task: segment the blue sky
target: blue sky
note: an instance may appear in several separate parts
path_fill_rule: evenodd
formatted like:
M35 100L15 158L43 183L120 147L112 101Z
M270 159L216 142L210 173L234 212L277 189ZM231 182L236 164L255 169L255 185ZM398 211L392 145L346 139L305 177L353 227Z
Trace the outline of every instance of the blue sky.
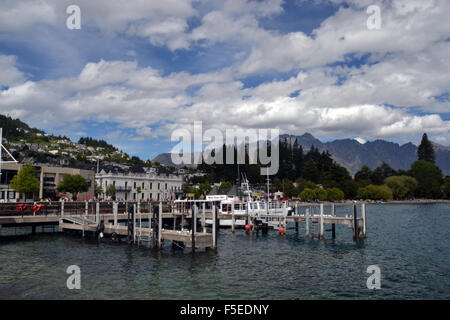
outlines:
M293 0L163 1L129 1L127 5L102 1L77 1L81 11L81 30L69 30L66 26L66 9L70 1L7 1L2 4L0 16L0 66L4 71L0 78L0 112L21 118L29 124L55 134L67 135L75 140L86 135L107 140L129 154L147 159L171 150L170 135L177 128L190 128L195 120L202 120L205 128L279 128L282 133L302 134L307 131L324 140L354 137L364 140L385 139L401 143L409 141L417 143L425 130L437 142L450 146L449 87L450 83L448 1L431 0L393 1ZM366 22L370 16L365 10L373 3L380 8L381 28L376 30L369 29Z

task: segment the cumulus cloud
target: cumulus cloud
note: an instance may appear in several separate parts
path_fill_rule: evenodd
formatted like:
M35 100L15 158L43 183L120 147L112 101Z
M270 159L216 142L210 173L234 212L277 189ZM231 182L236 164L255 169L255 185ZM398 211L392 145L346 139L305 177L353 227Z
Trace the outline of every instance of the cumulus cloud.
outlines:
M0 86L8 86L18 84L25 80L25 76L22 72L18 70L16 65L17 61L17 56L10 56L0 55L0 71L1 69L0 78Z
M143 38L153 45L167 48L173 52L230 44L239 48L228 60L228 65L217 70L198 73L182 70L168 73L151 65L141 66L135 50L123 52L131 61L99 59L86 62L76 75L35 81L17 68L17 57L0 55L0 85L7 86L0 91L0 110L33 122L39 121L40 127L51 128L56 120L78 121L87 120L117 123L120 128L134 128L138 137L149 139L162 135L168 136L174 128L192 125L194 120L202 120L205 127L280 128L282 132L297 133L308 131L318 136L405 139L425 131L443 143L449 141L450 123L441 117L450 110L448 95L450 79L450 37L449 2L444 0L404 1L380 1L383 22L381 30L369 30L366 26L367 14L365 9L374 1L357 1L325 0L341 7L309 35L301 31L284 33L280 30L265 30L260 20L283 14L283 3L279 0L252 1L242 0L214 1L135 1L132 6L122 2L79 0L83 19L88 28L96 28L113 37L118 35ZM64 12L64 2L48 1L27 1L30 5L41 6L44 11L25 22L13 23L10 18L1 21L0 25L7 31L19 32L36 24L58 25L64 17L57 12ZM248 76L264 75L270 72L285 75L248 86L246 80ZM16 2L8 1L5 9L13 15L21 8ZM189 23L195 17L195 26Z

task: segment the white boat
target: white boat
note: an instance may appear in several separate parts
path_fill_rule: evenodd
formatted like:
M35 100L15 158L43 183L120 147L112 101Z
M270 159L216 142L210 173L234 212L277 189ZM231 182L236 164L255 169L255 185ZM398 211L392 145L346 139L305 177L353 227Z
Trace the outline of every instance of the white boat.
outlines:
M271 201L268 206L266 201L255 201L251 200L245 201L240 200L234 197L227 197L220 200L218 215L229 215L230 219L220 219L220 227L232 227L232 221L231 217L234 213L237 217L235 220L235 227L244 227L248 222L244 219L239 219L239 215L248 215L252 218L257 218L263 222L267 222L269 227L277 228L279 223L279 219L289 214L291 208L287 206L287 202L283 201ZM218 198L207 198L210 197L218 197L216 196L207 196L206 201L214 201ZM206 224L212 225L212 219L206 219Z

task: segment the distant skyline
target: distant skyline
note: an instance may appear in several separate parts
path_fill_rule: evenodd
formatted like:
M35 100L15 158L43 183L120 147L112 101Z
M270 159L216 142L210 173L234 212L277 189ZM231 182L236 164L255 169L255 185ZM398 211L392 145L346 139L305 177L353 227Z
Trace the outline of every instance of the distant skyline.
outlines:
M363 0L263 0L259 1L233 0L183 0L115 2L103 0L98 1L6 0L0 6L0 113L23 120L29 125L57 135L65 135L77 141L82 135L105 140L131 155L136 155L145 160L171 150L170 133L176 128L193 126L194 120L201 120L206 128L279 128L281 133L300 135L307 132L323 141L353 137L361 142L382 139L402 144L410 141L417 145L425 131L437 143L450 146L450 4L448 0L401 0L385 1ZM81 11L81 30L68 30L66 7L77 4ZM366 9L373 4L380 8L381 26L379 30L371 30L366 24L371 14Z

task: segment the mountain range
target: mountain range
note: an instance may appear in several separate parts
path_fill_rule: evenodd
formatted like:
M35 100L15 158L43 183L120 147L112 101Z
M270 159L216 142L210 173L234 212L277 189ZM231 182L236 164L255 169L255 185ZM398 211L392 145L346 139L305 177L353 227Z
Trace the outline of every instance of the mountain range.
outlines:
M417 160L417 146L410 142L402 145L384 140L380 140L370 141L363 144L353 139L340 139L327 142L323 142L308 133L299 136L291 135L280 135L280 141L286 140L292 144L297 140L298 144L302 146L305 153L313 146L319 149L319 151L328 151L336 162L348 169L350 173L354 175L363 165L367 165L371 169L378 167L383 161L394 169L401 169L408 170L413 162ZM433 142L436 158L436 163L442 170L444 175L450 175L450 147L440 145ZM179 167L172 163L170 153L163 153L154 158L153 161L172 166Z

